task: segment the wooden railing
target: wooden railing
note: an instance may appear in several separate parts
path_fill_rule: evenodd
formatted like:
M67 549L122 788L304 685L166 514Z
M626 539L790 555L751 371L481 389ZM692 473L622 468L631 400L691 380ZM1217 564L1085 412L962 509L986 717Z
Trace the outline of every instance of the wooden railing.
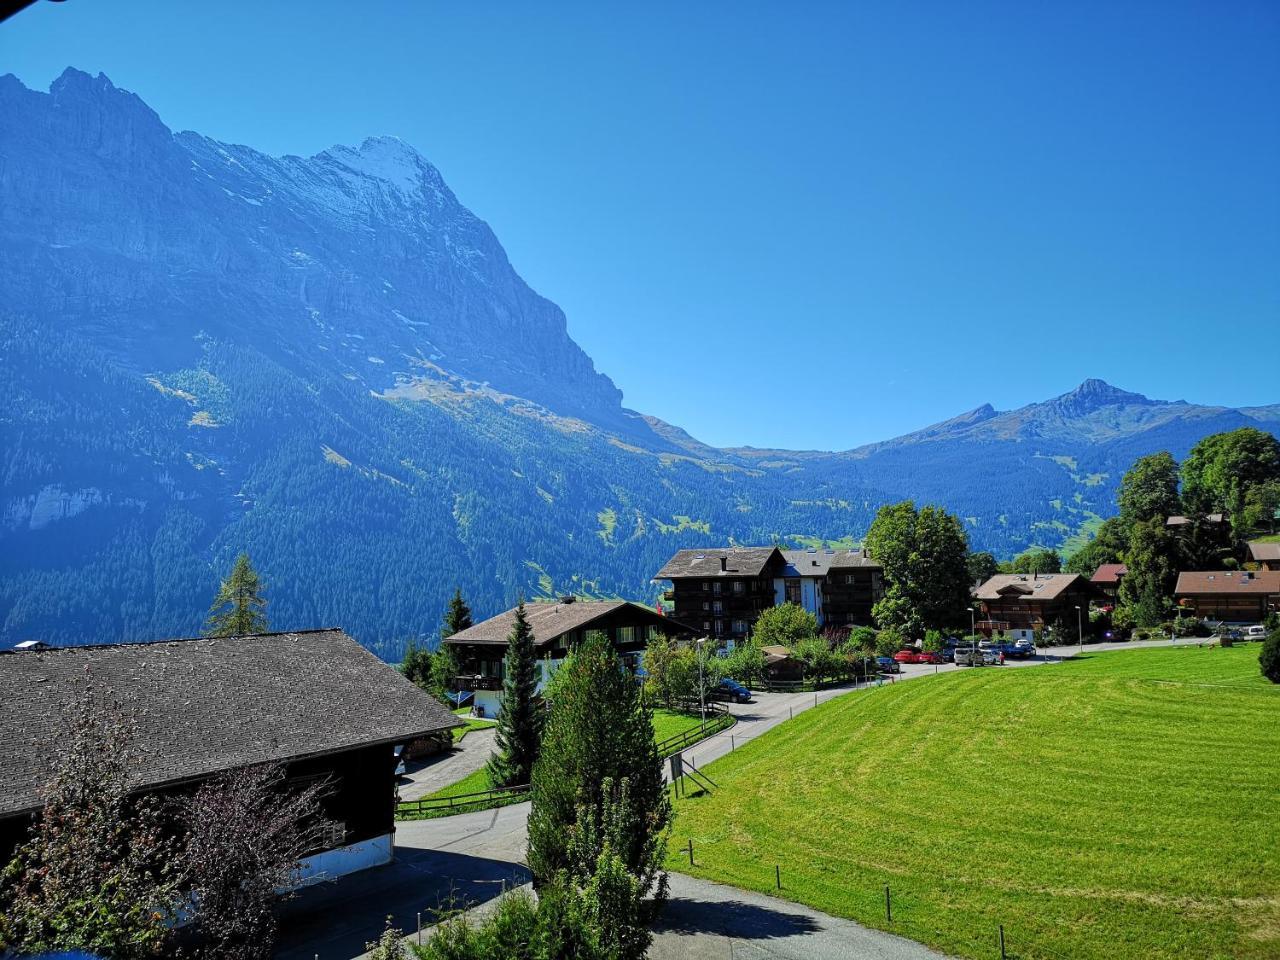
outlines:
M707 710L713 715L697 726L659 742L657 746L659 756L665 759L733 725L737 719L720 704L707 704Z
M506 802L528 792L531 787L526 784L461 795L435 798L422 798L401 802L397 805L396 814L397 818L441 812L450 812L474 806L482 806L486 808L500 804L494 801Z

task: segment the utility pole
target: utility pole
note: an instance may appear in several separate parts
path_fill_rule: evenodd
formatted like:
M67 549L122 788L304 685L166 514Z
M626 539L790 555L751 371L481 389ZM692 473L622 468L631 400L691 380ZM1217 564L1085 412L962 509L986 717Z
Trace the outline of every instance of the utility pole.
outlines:
M1082 655L1083 649L1083 639L1082 624L1083 612L1081 606L1077 605L1075 606L1078 616L1078 631L1079 651Z

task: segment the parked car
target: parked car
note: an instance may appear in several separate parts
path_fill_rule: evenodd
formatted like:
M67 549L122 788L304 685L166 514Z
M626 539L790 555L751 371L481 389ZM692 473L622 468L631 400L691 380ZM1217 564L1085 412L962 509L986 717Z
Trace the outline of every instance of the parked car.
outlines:
M919 655L915 650L905 649L897 652L893 655L893 660L900 664L913 664L921 661L918 660Z
M1035 645L1031 640L1019 640L1014 645L1015 651L1013 655L1021 659L1026 659L1035 656L1037 652Z
M1244 632L1244 638L1250 640L1259 640L1264 639L1267 635L1266 627L1262 625L1253 625L1246 628Z
M956 648L954 655L954 661L957 666L981 666L985 663L983 652L978 648L968 646Z
M929 651L925 651L917 655L916 663L927 664L940 664L947 661L943 653Z
M876 658L876 665L880 673L901 673L901 666L893 657L881 656Z
M747 688L731 678L723 678L711 691L712 698L718 700L725 700L738 703L749 703L752 698L752 694Z
M987 650L981 651L984 665L998 665L1002 663L1003 652L996 650Z
M948 645L943 650L940 655L943 662L950 663L956 662L955 661L956 646Z

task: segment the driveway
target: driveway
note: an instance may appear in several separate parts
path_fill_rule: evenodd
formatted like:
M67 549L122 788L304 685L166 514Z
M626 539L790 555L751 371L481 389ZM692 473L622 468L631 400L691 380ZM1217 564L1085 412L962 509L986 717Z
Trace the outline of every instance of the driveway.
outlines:
M423 762L410 762L406 764L407 773L396 780L400 800L413 800L452 784L478 769L484 766L493 749L494 729L471 730L450 751L428 758Z

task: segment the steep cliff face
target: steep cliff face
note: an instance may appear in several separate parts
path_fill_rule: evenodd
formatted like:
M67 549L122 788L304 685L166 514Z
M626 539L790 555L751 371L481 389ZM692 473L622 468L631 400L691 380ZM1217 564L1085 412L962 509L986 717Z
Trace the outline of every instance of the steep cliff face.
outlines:
M197 335L271 341L297 354L327 353L341 373L379 391L439 370L535 401L559 413L623 425L636 423L620 413L620 393L568 336L563 312L520 280L490 228L461 205L436 170L411 147L395 138L372 138L357 147L336 147L310 158L270 156L189 133L173 134L141 100L107 80L68 69L45 94L29 90L10 75L0 79L0 234L7 308L79 329L123 363L153 369L159 360L180 361L198 354Z

